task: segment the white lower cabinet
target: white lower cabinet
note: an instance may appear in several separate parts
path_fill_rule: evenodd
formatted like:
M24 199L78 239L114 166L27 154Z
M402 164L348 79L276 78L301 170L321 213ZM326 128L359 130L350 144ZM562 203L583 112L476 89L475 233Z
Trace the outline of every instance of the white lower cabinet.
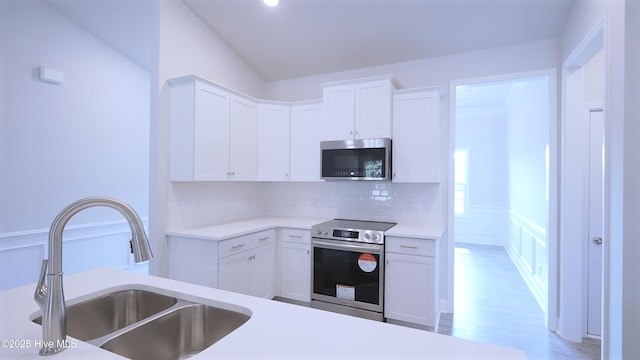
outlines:
M173 279L270 299L276 295L276 248L275 229L252 233L221 241L206 240L198 237L180 236L169 236L168 240L169 260L169 278Z
M385 304L384 313L386 318L431 327L435 327L437 323L438 309L437 282L436 270L437 266L434 240L393 237L387 237L385 240L387 249L386 255L385 280Z
M219 277L218 284L220 289L226 290L259 297L271 299L275 296L276 265L275 260L275 247L274 243L275 231L271 230L252 234L220 242L220 257L218 265L218 273Z
M305 302L310 302L311 278L310 231L306 230L283 229L280 241L279 249L280 277L280 289L279 296L289 299Z
M233 255L227 257L219 260L219 288L225 290L270 299L274 298L275 280L275 255L273 242L262 246Z

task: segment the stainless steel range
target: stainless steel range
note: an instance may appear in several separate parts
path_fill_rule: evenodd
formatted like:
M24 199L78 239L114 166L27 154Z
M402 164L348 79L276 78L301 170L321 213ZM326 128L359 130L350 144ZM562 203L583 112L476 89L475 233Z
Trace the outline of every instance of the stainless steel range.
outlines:
M311 307L377 320L383 321L384 277L384 232L397 224L388 222L380 222L337 219L318 224L312 227L312 276Z

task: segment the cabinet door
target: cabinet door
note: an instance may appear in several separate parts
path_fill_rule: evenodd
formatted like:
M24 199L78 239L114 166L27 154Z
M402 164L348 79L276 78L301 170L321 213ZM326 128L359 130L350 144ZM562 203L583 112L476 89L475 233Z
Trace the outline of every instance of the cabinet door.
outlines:
M393 109L393 182L436 183L440 181L441 152L440 113L439 115L440 99L438 91L428 91L415 93L403 94L394 96Z
M311 277L310 244L305 244L293 242L283 242L280 243L280 296L286 298L310 303Z
M392 319L428 326L435 326L435 259L431 257L386 253L385 282L385 317Z
M247 99L232 95L230 96L230 113L229 118L230 124L229 139L230 137L229 156L229 161L230 165L229 170L230 180L241 181L250 181L257 180L258 166L258 123L257 104Z
M323 88L324 108L324 115L327 127L325 140L346 140L353 139L354 121L355 116L354 97L355 85L343 85L339 86L334 86Z
M322 104L313 104L311 105L300 105L291 107L291 115L290 124L291 128L290 141L290 181L321 181L320 176L320 143L325 128L322 116Z
M259 104L259 160L258 164L260 181L289 181L289 140L290 136L289 113L289 106L281 105Z
M229 103L229 93L198 81L192 81L171 86L170 145L170 181L226 180L228 171L229 139L228 135Z
M250 258L251 274L251 295L268 299L273 299L275 296L275 276L276 272L275 253L275 247L273 243L261 246L251 251L252 257Z
M390 80L381 80L363 83L359 83L355 85L355 121L354 138L358 139L377 138L390 138L392 130L392 90Z
M225 290L250 295L252 294L251 283L251 273L252 275L251 258L254 255L249 251L244 251L244 252L229 256L219 260L219 281L218 279L219 288Z
M198 181L209 180L225 180L229 165L229 96L226 92L204 84L197 83L195 98L195 126L193 135L195 144L194 151L194 180Z

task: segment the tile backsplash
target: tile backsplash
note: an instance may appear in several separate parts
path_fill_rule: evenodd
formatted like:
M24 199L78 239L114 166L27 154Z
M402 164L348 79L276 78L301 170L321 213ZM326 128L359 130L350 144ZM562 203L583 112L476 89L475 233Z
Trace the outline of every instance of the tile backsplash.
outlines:
M341 182L300 183L214 182L172 183L171 228L194 228L261 216L301 217L322 219L343 218L378 221L388 221L409 224L429 224L442 225L445 218L442 197L442 187L438 184L400 184L391 182L349 181Z

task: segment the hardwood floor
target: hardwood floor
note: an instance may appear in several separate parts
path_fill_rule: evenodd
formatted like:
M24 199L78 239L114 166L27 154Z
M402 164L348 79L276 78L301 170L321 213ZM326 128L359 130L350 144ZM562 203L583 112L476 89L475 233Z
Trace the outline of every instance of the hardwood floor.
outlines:
M438 332L461 338L522 349L526 352L530 360L590 359L600 359L600 341L595 339L586 339L580 344L564 341L554 333L546 329L544 314L532 295L504 249L496 246L457 244L455 251L455 305L454 314L442 314Z

